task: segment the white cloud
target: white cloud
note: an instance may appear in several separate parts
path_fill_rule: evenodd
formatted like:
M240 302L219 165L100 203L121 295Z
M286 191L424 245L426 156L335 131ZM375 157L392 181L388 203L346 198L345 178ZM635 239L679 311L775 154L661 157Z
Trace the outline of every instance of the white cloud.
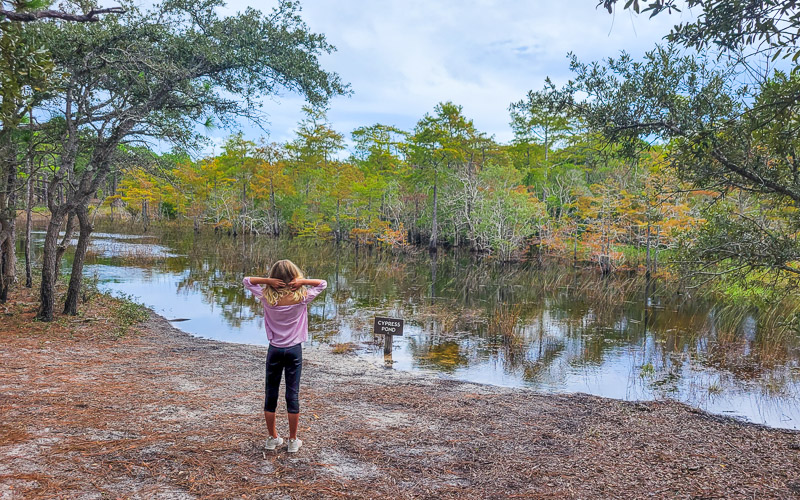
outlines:
M355 127L380 122L409 129L439 102L450 100L463 106L465 115L474 120L477 127L504 142L511 138L507 109L509 104L524 97L528 90L541 88L547 75L560 85L570 78L567 56L568 51L587 61L617 55L621 49L638 56L652 48L681 17L663 15L650 20L626 12L611 16L596 7L596 0L553 1L495 0L454 1L392 0L305 0L303 4L303 17L313 31L324 33L338 51L321 59L325 68L337 72L352 85L353 96L333 99L329 115L335 128L347 135ZM286 94L279 103L269 102L264 106L270 117L271 140L289 140L301 115L302 99ZM245 0L236 0L229 3L229 11L242 11L247 6ZM243 124L244 133L253 138L261 134L259 130Z

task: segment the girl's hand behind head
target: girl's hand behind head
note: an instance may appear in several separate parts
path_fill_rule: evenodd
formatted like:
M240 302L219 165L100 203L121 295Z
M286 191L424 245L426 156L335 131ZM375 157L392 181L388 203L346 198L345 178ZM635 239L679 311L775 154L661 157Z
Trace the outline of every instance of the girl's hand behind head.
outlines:
M301 287L302 285L302 281L304 281L300 278L294 278L288 285L291 290L294 291Z
M274 289L284 288L286 285L282 280L275 278L266 278L267 285Z

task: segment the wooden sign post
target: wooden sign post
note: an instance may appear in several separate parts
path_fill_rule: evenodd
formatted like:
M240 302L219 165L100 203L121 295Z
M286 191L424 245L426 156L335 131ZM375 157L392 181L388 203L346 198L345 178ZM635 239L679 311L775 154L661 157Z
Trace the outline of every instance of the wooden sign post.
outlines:
M391 354L392 350L392 339L394 335L403 336L403 325L404 323L402 319L383 317L376 317L374 321L374 334L379 335L384 335L384 354Z

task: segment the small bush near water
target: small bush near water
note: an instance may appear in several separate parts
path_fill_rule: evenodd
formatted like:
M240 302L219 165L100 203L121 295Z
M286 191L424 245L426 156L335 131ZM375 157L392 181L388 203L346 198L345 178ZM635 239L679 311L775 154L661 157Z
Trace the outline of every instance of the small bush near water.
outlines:
M143 304L136 302L132 296L122 296L115 299L116 304L113 308L113 314L116 328L114 332L117 337L121 337L127 334L130 327L146 320L149 316L149 309Z

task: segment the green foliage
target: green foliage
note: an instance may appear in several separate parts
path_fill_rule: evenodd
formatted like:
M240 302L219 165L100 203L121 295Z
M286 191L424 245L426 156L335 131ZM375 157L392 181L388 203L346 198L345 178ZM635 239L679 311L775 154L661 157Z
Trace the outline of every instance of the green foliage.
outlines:
M526 99L513 103L509 107L511 118L510 124L515 136L515 141L519 144L526 144L535 143L544 146L545 162L551 149L562 141L566 139L575 126L572 111L573 96L570 88L558 89L548 77L545 81L545 85L542 91L529 91Z
M59 69L73 75L69 85L77 87L73 95L88 95L93 114L83 120L96 123L109 120L116 125L108 134L147 134L190 145L196 137L193 133L195 123L215 120L224 125L239 117L261 120L256 97L275 94L283 88L301 93L312 103L321 104L331 96L348 91L337 75L323 71L318 64L318 57L333 50L322 35L311 33L300 17L298 3L283 1L267 15L251 8L237 15L222 17L218 13L221 1L175 0L161 3L146 12L127 4L125 14L105 17L97 23L66 25L39 23L34 26L38 36L51 53Z
M623 144L622 153L628 157L640 155L638 144L644 139L656 137L669 143L668 156L671 168L708 203L698 205L703 223L694 225L684 239L682 269L697 278L699 283L722 276L735 276L744 280L753 273L767 275L772 284L780 289L793 288L795 279L799 274L800 248L796 240L800 225L796 210L800 199L800 182L796 152L800 143L800 130L797 126L800 109L800 75L778 72L755 87L734 86L735 65L719 70L689 56L682 56L672 47L657 49L647 54L643 62L634 61L627 55L601 63L583 64L573 60L576 90L586 92L590 97L581 107L587 123L611 140Z
M136 301L134 297L130 296L122 296L115 299L116 304L113 308L114 324L115 322L114 336L121 337L127 335L131 328L144 321L150 317L150 310L142 304Z
M177 208L172 202L168 201L162 201L159 205L159 210L162 216L170 220L175 220L178 214Z
M81 299L83 303L88 303L101 294L99 287L99 279L96 273L91 276L85 277L82 283L81 292Z
M713 47L719 48L723 52L738 54L750 48L754 49L755 54L765 51L771 51L773 60L782 56L796 61L800 55L797 44L800 39L800 4L794 0L685 0L681 3L676 0L625 0L624 8L647 14L653 17L662 13L682 12L679 3L685 9L699 10L699 14L693 22L684 22L676 25L668 38L672 41L701 51ZM602 0L598 3L611 13L620 0Z

